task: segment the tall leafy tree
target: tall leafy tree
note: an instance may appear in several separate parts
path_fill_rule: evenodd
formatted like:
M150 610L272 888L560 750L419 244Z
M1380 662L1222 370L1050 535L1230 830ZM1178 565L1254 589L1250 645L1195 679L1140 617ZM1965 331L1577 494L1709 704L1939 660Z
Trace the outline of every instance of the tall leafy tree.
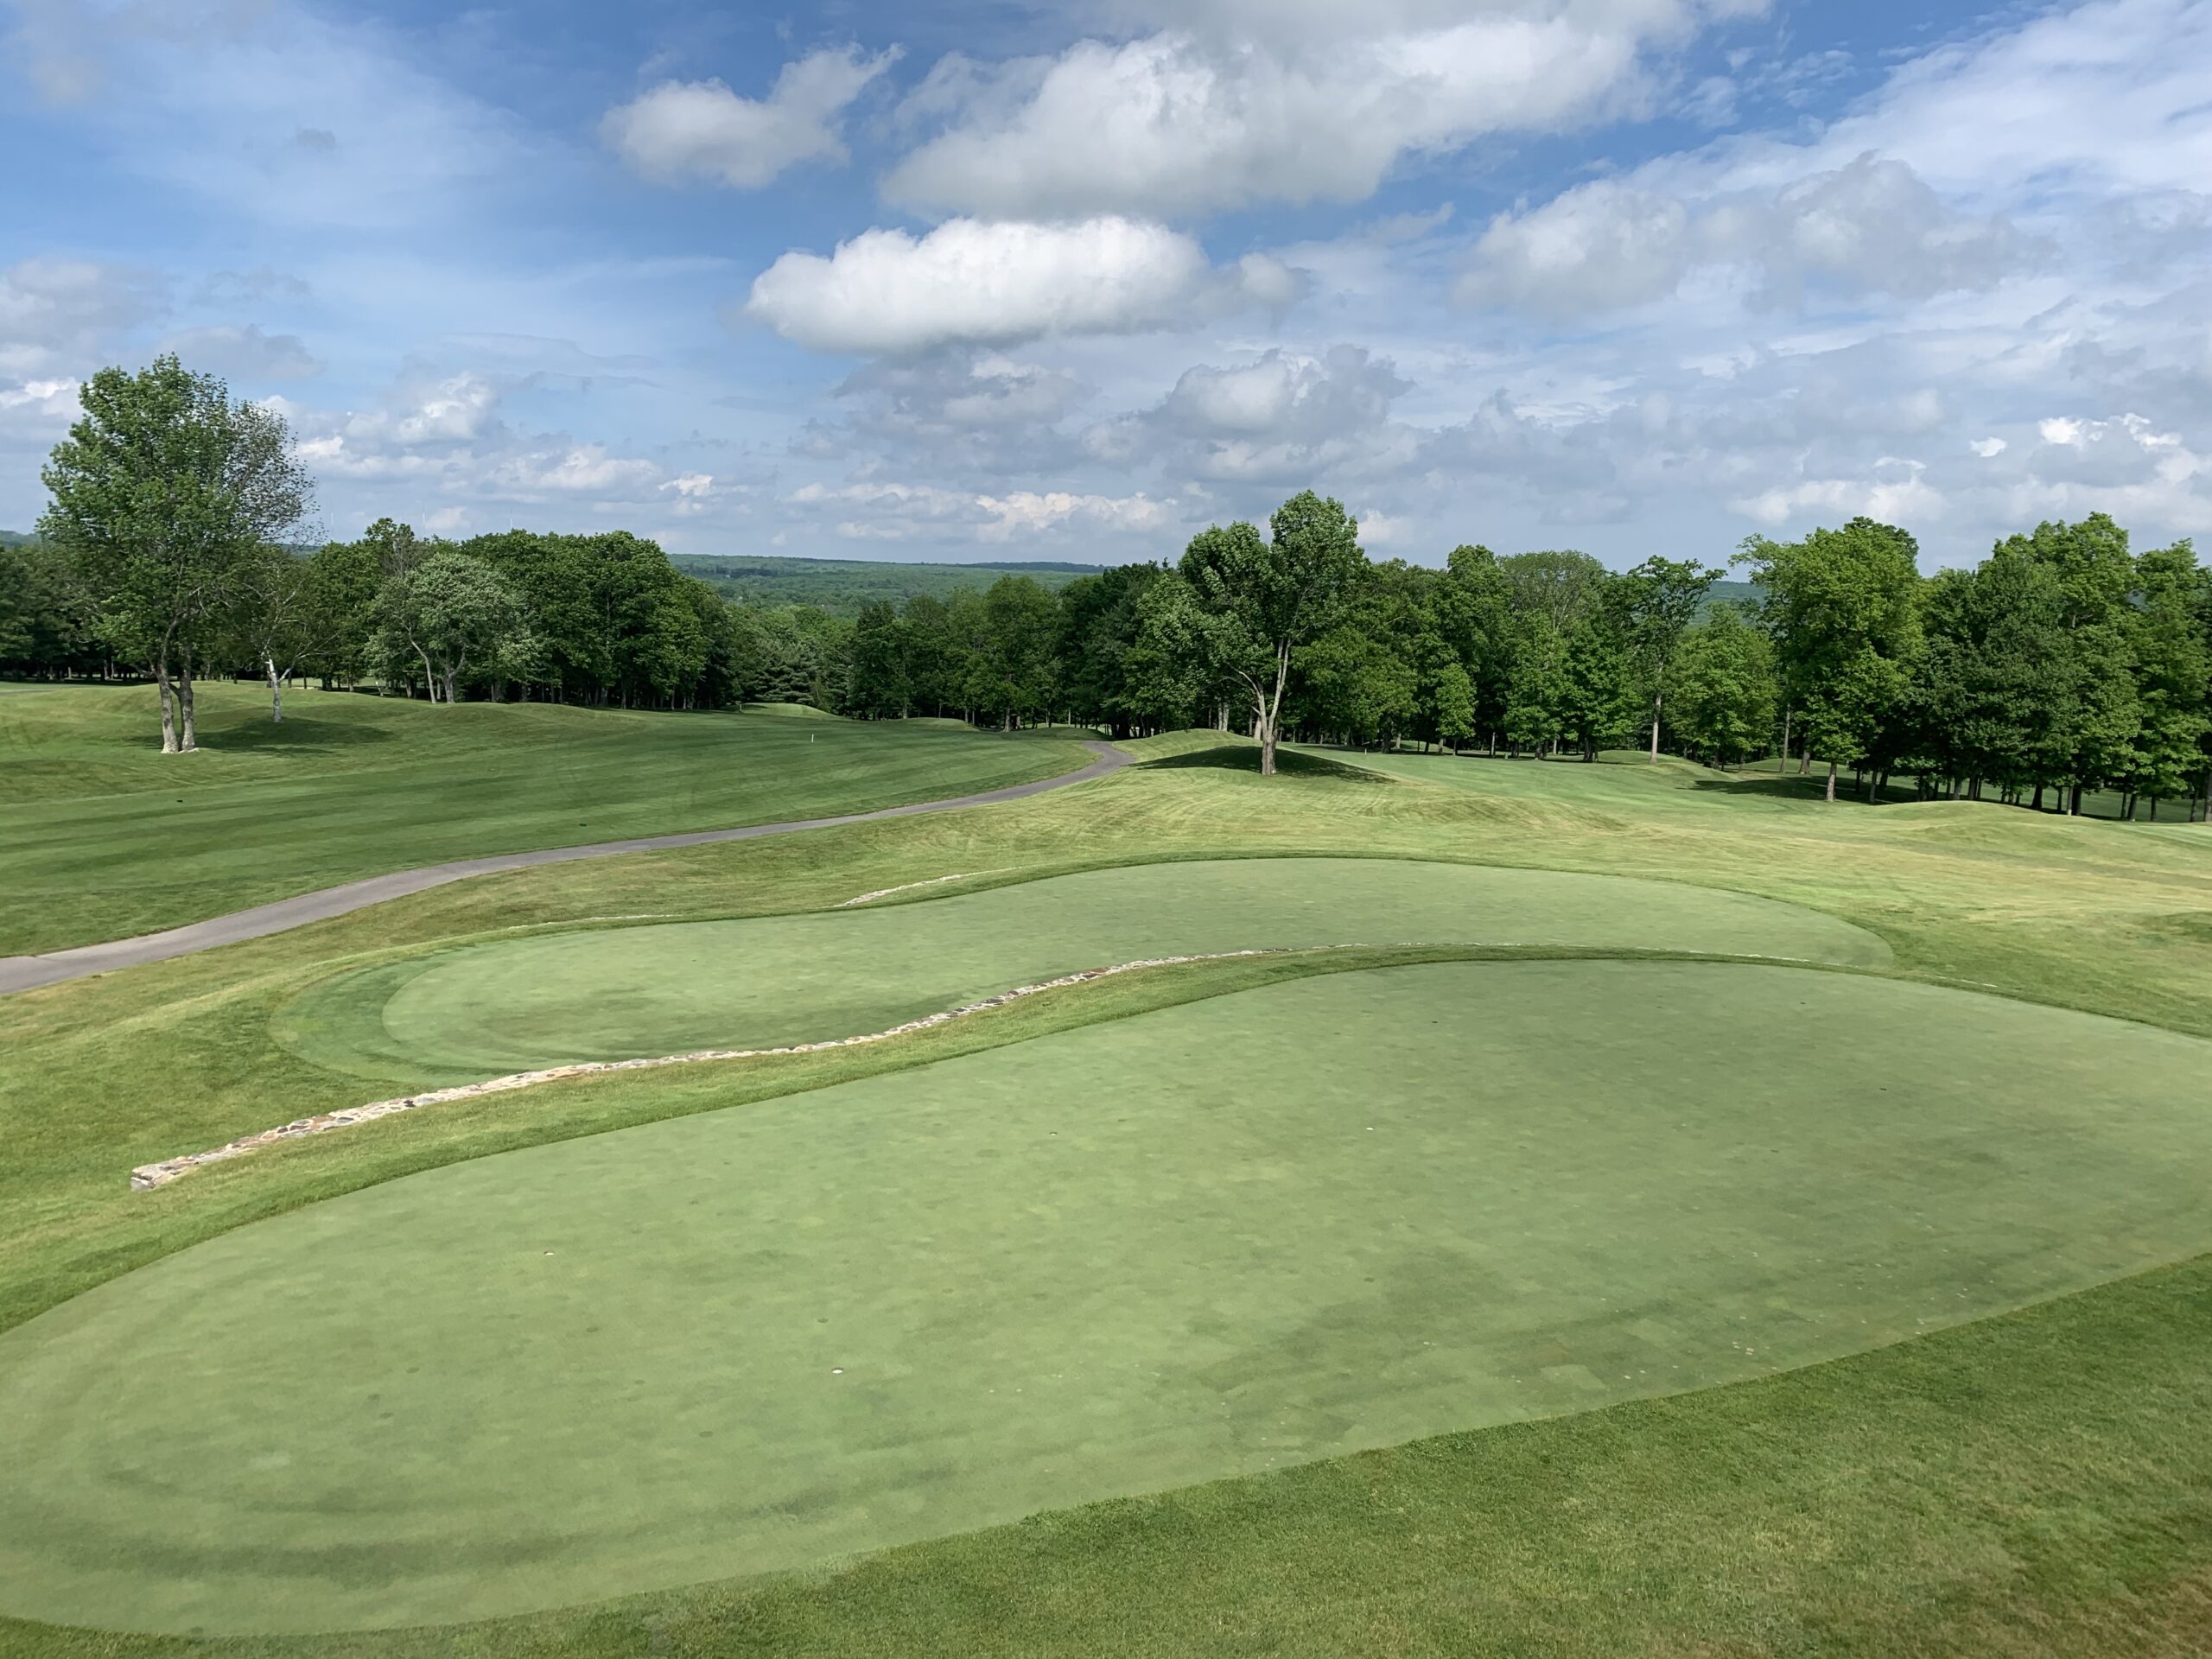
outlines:
M894 607L887 601L878 601L863 607L855 620L847 712L873 719L901 716L906 712L911 694L906 669L904 631Z
M1351 589L1368 569L1357 543L1357 524L1338 501L1307 491L1292 499L1273 515L1268 539L1246 522L1210 529L1192 540L1154 615L1167 654L1204 667L1203 677L1234 685L1252 713L1253 733L1261 746L1261 772L1274 775L1284 694L1290 679L1294 652L1335 626Z
M457 702L460 686L471 666L488 670L525 626L522 605L512 586L487 563L448 547L435 551L404 574L390 580L379 592L375 613L385 637L387 655L411 653L421 662L433 702Z
M1718 606L1707 620L1684 634L1677 658L1670 727L1690 751L1720 765L1732 764L1764 751L1770 740L1777 716L1777 692L1771 645L1764 633L1748 624L1737 607Z
M311 578L308 562L287 549L264 545L240 559L233 581L230 635L233 651L252 663L261 672L270 690L271 723L283 721L283 692L298 663L314 648L315 638Z
M187 372L172 354L137 373L103 368L79 389L83 414L54 451L41 474L52 500L40 524L42 536L75 556L101 606L103 630L120 653L148 664L158 683L164 753L195 749L194 664L218 637L235 599L233 578L262 546L287 540L310 510L311 481L296 458L283 418L264 406L232 399L222 380Z
M2146 793L2154 799L2194 795L2202 773L2206 742L2212 728L2212 645L2205 629L2206 576L2189 541L2145 552L2136 559L2137 601L2131 620L2140 713L2135 772L2129 779L2129 817L2133 815L2133 797Z
M1720 572L1694 560L1677 561L1655 555L1621 577L1619 592L1626 639L1644 686L1650 734L1649 753L1652 761L1658 760L1660 731L1669 679L1679 644Z
M1787 544L1752 537L1738 557L1751 567L1763 599L1762 611L1792 703L1802 711L1809 751L1827 760L1827 798L1834 800L1838 766L1858 763L1871 754L1886 722L1899 721L1905 710L1909 677L1921 646L1916 543L1905 531L1860 516L1839 530L1816 529L1800 542Z

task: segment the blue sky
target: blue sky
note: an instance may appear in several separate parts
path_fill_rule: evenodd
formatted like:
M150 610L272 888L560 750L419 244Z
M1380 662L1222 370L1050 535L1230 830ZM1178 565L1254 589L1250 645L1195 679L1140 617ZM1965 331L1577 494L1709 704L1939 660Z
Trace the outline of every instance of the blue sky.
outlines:
M1927 566L1969 561L2038 518L2111 511L2147 545L2208 527L2212 454L2212 0L2124 0L1990 10L1770 0L1104 0L1090 5L837 3L799 10L558 0L462 10L414 0L0 0L0 526L28 526L42 502L36 471L92 368L171 350L286 411L319 482L321 528L339 536L387 514L435 531L626 526L677 550L898 558L1120 560L1173 555L1196 527L1266 510L1307 485L1346 499L1372 552L1434 563L1457 543L1724 558L1740 539L1872 512L1918 534Z

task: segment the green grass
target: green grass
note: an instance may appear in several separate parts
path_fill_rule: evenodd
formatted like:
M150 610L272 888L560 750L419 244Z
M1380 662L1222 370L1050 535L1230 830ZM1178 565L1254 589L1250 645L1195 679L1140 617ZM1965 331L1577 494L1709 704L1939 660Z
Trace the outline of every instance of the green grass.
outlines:
M279 1011L274 1029L291 1052L320 1065L411 1087L454 1083L566 1062L815 1041L868 1033L1077 970L1164 956L1357 943L1517 944L1771 956L1865 965L1885 964L1890 952L1878 938L1828 917L1762 899L1668 884L1474 866L1342 859L1182 862L1119 867L954 896L951 883L892 896L872 906L784 917L543 932L414 955L353 970L317 985Z
M151 688L64 687L11 696L0 714L0 861L10 872L10 903L0 917L0 954L41 950L157 930L366 875L473 855L841 813L976 791L1070 770L1088 758L1070 741L1010 741L974 731L836 721L812 710L674 715L535 705L431 705L336 692L295 691L282 725L269 722L265 695L257 688L211 683L199 695L201 753L160 755Z
M360 1636L186 1642L0 1623L7 1654L2201 1654L2212 1614L2212 1263L2202 1260L1876 1351L1738 1385L1469 1433L935 1539L791 1577L747 1577L485 1624ZM2124 1129L2164 1029L2212 1037L2212 918L2202 830L2067 821L1961 803L1864 809L1702 786L1700 771L1338 755L1338 765L1266 781L1221 765L1135 768L1075 790L985 811L513 874L448 887L247 946L0 1001L0 1328L51 1307L212 1238L240 1249L259 1219L329 1213L302 1207L430 1169L486 1179L509 1149L620 1146L626 1126L805 1111L830 1089L964 1055L1047 1053L1067 1038L1143 1029L1146 1009L1252 1007L1237 991L1465 949L1263 958L1160 969L1055 993L889 1045L596 1079L430 1109L207 1171L150 1196L122 1191L130 1165L378 1092L279 1043L281 1011L337 973L637 912L674 923L800 915L872 889L979 869L998 884L1168 859L1332 856L1621 874L1783 901L1874 933L1893 954L1880 973L1779 976L1924 997L1929 985L1987 987L2014 1001L2031 1026L1957 1096L1982 1114L2089 1109L2094 1131ZM1715 1089L1827 1101L1837 1136L1947 1063L1948 1043L1911 1065L1890 1063L1888 1008L1822 1026L1814 1006L1726 1031ZM2054 1070L2035 1046L2070 1008L2133 1020L2094 1078ZM1370 1057L1425 1040L1383 1020L1313 1030L1363 1038ZM1240 747L1205 733L1131 745L1149 758ZM1618 997L1559 1039L1569 1059L1621 1018ZM1899 1127L1848 1152L1933 1133L1905 1097ZM2040 1243L2068 1252L2099 1246L2099 1229L2057 1227ZM1703 963L1608 972L1756 972ZM1472 1006L1465 1038L1489 1039Z
M1290 982L793 1097L454 1166L233 1233L85 1297L0 1339L0 1414L22 1437L0 1505L0 1608L66 1622L213 1632L450 1622L821 1561L1068 1505L1757 1376L1852 1352L2137 1271L2212 1246L2212 1123L2199 1084L2212 1045L1985 997L1870 978L1732 964L1582 962L1430 965ZM1802 1022L1789 1070L1743 1078L1732 1058L1787 1023ZM1881 1080L1855 1065L1865 1031L1885 1033ZM1993 1096L1986 1080L2015 1065L2039 1088Z

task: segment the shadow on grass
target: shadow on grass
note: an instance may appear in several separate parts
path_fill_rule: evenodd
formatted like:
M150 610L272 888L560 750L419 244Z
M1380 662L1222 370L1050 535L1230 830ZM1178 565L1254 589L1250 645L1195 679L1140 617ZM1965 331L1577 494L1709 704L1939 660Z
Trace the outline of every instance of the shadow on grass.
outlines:
M264 709L257 717L226 723L206 734L202 740L206 747L231 751L269 751L321 753L391 741L396 733L384 726L368 721L334 721L288 714L281 722L269 721Z
M1259 773L1260 752L1256 745L1228 744L1138 763L1144 769L1208 769ZM1385 775L1315 755L1280 748L1275 758L1279 775L1334 779L1382 785L1393 781Z

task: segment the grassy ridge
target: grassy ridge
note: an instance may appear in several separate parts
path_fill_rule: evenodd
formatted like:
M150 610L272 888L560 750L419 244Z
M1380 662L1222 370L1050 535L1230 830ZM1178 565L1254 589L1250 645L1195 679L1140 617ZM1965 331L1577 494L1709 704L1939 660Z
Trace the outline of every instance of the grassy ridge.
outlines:
M200 753L164 757L155 747L151 689L74 687L26 692L0 703L0 860L10 874L10 904L0 916L0 954L47 950L161 929L366 875L477 855L836 814L986 790L1072 769L1088 758L1071 741L1014 741L961 728L785 717L772 712L670 715L537 704L442 706L340 693L294 691L284 722L271 724L259 689L217 682L200 693Z
M2212 1269L2194 1266L1880 1352L1735 1389L1440 1441L941 1541L797 1581L715 1587L490 1626L372 1638L223 1644L225 1653L2200 1653L2212 1599L2205 1359L2212 1351ZM2212 1035L2212 914L2202 833L2069 822L1960 804L1866 810L1701 789L1689 771L1450 762L1393 761L1394 779L1333 769L1266 782L1210 761L1204 742L1183 761L990 812L518 874L448 888L241 949L0 1001L0 1324L228 1226L417 1167L820 1084L1307 969L1289 960L1171 970L1039 999L896 1048L577 1085L417 1116L206 1173L140 1201L119 1191L130 1163L359 1097L358 1086L285 1054L269 1033L273 1009L338 965L589 916L783 914L958 870L1007 868L995 881L1142 859L1302 852L1415 857L1637 874L1790 899L1876 930L1898 953L1898 971ZM212 1648L0 1625L0 1652L188 1654ZM1787 1066L1792 1033L1783 1027L1741 1065ZM1992 1087L2037 1087L2026 1071Z

